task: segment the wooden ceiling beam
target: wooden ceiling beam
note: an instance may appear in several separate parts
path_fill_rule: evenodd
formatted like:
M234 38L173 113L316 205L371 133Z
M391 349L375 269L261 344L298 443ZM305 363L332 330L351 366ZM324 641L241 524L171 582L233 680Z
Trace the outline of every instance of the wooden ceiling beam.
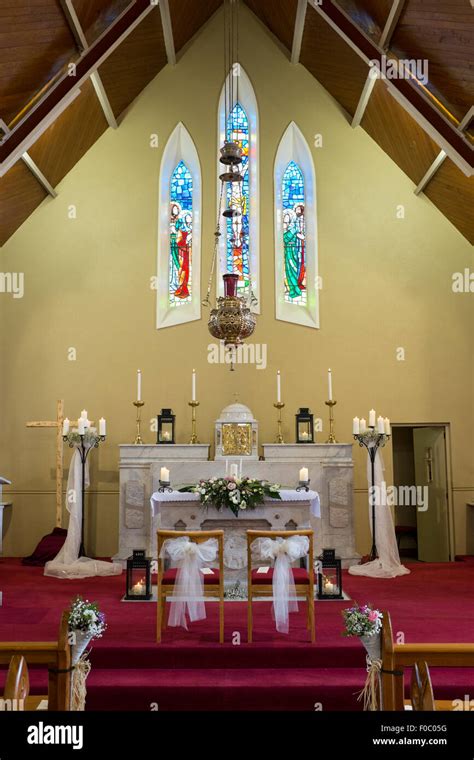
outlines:
M381 48L386 49L394 32L406 0L393 0L392 7L380 37L379 44ZM377 76L374 76L374 69L370 68L368 74L367 79L363 88L358 105L351 124L353 128L359 126L361 122L373 90Z
M163 35L167 57L168 64L175 66L176 62L176 55L173 32L170 11L169 4L169 0L159 0L159 4L163 31Z
M298 0L298 4L295 22L291 58L291 63L295 65L299 63L301 51L307 8L307 0Z
M81 85L96 70L151 11L156 10L156 5L151 4L149 0L134 0L125 10L85 52L75 64L75 77L65 73L57 82L0 143L0 177L13 165L55 118L55 112L62 112L78 93Z
M49 181L31 157L27 151L21 157L21 159L36 179L42 186L50 196L54 198L57 197L57 192ZM10 129L3 119L0 118L0 129L4 135L10 134Z
M448 155L442 149L414 190L415 195L419 195L432 179ZM472 106L458 125L457 129L461 132L468 128L474 116L474 106Z
M83 53L89 49L89 45L83 29L73 4L73 0L60 0L62 9L75 40L80 53ZM100 76L99 71L94 71L90 76L91 82L108 124L111 128L116 129L118 125Z
M474 151L466 139L428 99L421 90L410 79L399 78L387 80L389 91L410 114L428 133L447 154L466 176L471 176L474 172ZM337 6L328 0L309 0L312 7L345 41L369 66L376 64L383 71L383 63L384 51L377 45Z

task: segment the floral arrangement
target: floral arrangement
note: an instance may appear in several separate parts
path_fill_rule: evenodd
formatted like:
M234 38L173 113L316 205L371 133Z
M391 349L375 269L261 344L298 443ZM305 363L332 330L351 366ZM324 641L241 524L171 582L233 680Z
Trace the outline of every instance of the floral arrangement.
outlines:
M378 634L382 627L382 613L378 610L373 608L369 605L355 606L342 611L345 623L345 630L343 635L348 636L374 636Z
M99 436L97 433L97 428L87 427L83 437L85 446L94 446ZM69 432L66 437L68 443L71 448L74 445L80 445L82 440L77 428Z
M256 479L245 477L241 478L227 476L223 478L214 477L208 480L200 480L196 485L180 488L181 492L199 493L201 505L206 506L215 506L218 510L229 508L237 517L241 511L254 508L263 503L265 497L276 499L281 499L279 491L280 486Z
M70 608L68 622L70 630L88 634L91 639L101 637L106 629L105 614L99 611L97 604L84 600L78 595L73 601Z

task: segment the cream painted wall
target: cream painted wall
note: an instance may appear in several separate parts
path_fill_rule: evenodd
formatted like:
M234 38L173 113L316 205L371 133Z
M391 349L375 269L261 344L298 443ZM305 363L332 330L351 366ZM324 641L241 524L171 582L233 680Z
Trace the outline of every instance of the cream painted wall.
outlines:
M177 439L184 442L189 434L188 402L192 367L198 368L200 438L211 441L214 420L236 391L260 420L260 442L273 440L275 433L275 371L280 367L283 377L285 436L292 441L295 411L303 404L326 419L326 371L333 368L338 439L351 440L351 418L373 406L397 422L450 422L457 551L465 551L465 501L474 496L472 381L473 377L472 296L451 293L451 273L473 266L472 247L426 198L414 196L412 183L361 129L353 130L337 104L302 66L293 66L256 19L244 8L241 60L254 85L260 107L261 135L261 235L262 311L254 341L268 344L269 362L265 372L246 365L235 372L207 363L206 311L200 321L162 331L155 330L155 293L148 287L156 265L158 175L162 150L176 123L182 119L197 145L203 172L203 289L211 259L215 213L216 111L222 80L221 16L215 16L173 68L165 68L134 103L117 131L108 130L59 186L59 198L45 201L1 250L1 270L25 272L25 298L0 297L2 367L1 378L1 472L12 478L13 513L6 523L5 554L28 554L54 523L54 433L24 428L26 420L52 417L57 397L65 397L67 415L76 416L85 404L94 420L107 416L109 439L92 457L90 545L101 556L116 551L118 524L118 443L133 440L135 371L142 368L147 421L163 406L171 406L177 414ZM313 148L318 195L321 292L321 330L312 330L274 320L273 162L279 141L290 121L295 119L312 147L316 132L323 136L323 148ZM362 553L369 547L363 453L355 448L357 546ZM151 133L159 133L159 149L148 147ZM396 347L405 348L406 361L396 361ZM77 206L77 220L67 218L70 204ZM68 361L68 347L77 349L77 362ZM391 476L391 450L387 447L385 459ZM405 219L395 216L400 203L405 207Z

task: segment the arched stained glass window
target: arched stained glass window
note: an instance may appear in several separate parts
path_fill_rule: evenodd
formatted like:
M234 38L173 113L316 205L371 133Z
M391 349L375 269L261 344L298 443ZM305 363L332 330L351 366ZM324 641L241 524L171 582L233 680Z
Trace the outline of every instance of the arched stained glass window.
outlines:
M170 305L176 306L190 301L192 297L192 243L193 221L193 186L192 175L184 162L180 161L176 167L171 178L170 199L170 249L169 272L169 299Z
M243 151L241 170L244 177L242 184L226 188L225 206L232 206L241 211L241 215L230 218L222 225L219 246L217 281L217 295L223 295L223 286L222 275L228 272L239 274L238 295L248 295L251 289L258 300L260 291L259 280L260 257L259 252L260 235L259 228L259 127L258 105L252 85L243 67L236 63L231 69L221 93L218 115L218 156L225 141L231 140L239 142ZM221 184L218 178L222 171L222 164L217 160L217 200L219 201ZM229 104L226 100L226 94L232 90L233 100L229 113ZM258 303L252 309L257 313L261 312ZM235 78L230 88L230 77Z
M303 172L295 161L291 161L288 166L283 176L282 197L283 243L285 278L284 282L285 294L285 300L290 303L306 305L307 301L306 280L305 246L306 234L305 209L305 188Z
M249 123L247 115L240 103L236 103L228 118L227 131L227 140L238 142L242 149L243 155L241 167L241 172L244 178L242 183L229 184L227 194L227 204L240 212L239 216L227 219L227 271L239 275L239 289L247 290L249 286L249 218L251 201L250 196L249 173Z
M275 201L275 279L276 315L278 319L313 328L319 328L319 303L320 281L318 273L317 218L316 195L316 178L311 150L300 129L293 121L284 133L277 151L274 173Z
M161 163L159 189L158 249L156 286L157 294L157 329L165 328L199 319L201 315L200 280L201 250L201 172L199 159L193 140L183 124L179 123L170 136L164 149Z

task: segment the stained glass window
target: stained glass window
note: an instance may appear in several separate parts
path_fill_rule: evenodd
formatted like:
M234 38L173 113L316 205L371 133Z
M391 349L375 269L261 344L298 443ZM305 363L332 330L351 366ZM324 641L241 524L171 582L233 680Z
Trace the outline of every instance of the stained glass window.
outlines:
M282 185L282 215L283 237L284 265L285 277L284 281L285 293L285 299L288 303L306 305L307 301L306 278L306 261L305 257L306 237L305 208L305 186L303 172L296 162L291 161L288 165L283 176Z
M192 297L192 237L193 215L193 186L192 175L182 160L176 167L171 177L170 198L170 247L169 270L169 299L170 305L176 306L190 301Z
M227 219L227 272L239 274L239 286L240 291L248 289L249 283L249 217L250 203L249 156L249 121L246 113L240 104L236 103L228 118L226 139L240 143L243 153L241 172L244 178L242 183L229 184L227 194L227 204L239 212L239 215Z

